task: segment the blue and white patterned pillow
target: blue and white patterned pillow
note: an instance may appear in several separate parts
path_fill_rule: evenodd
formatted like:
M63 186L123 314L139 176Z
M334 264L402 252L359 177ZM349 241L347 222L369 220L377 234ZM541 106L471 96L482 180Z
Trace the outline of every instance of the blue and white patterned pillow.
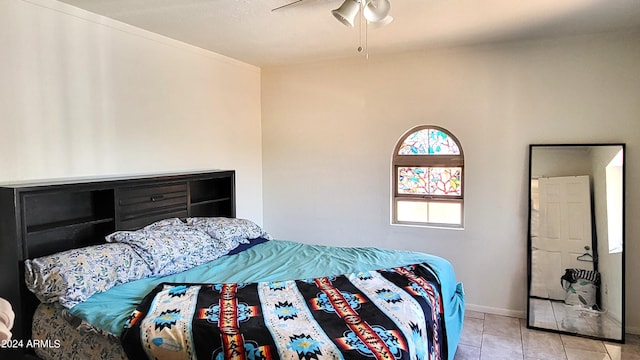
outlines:
M171 231L175 229L182 228L186 228L187 224L178 218L166 218L168 219L163 219L150 224L137 231L150 230L164 230ZM116 234L130 232L132 231L118 231L105 236L105 240L108 242L119 242L112 239Z
M233 247L229 244L215 241L206 233L194 227L184 226L173 227L169 226L155 229L142 229L134 231L119 231L107 236L107 241L112 242L125 243L131 245L134 249L146 262L154 276L163 276L187 270L227 254Z
M187 224L179 218L169 218L157 221L144 227L143 230L169 230L177 228L183 228L187 226Z
M205 232L214 238L224 242L241 243L249 243L248 239L264 238L268 240L273 238L259 226L250 220L237 218L215 217L196 217L186 219L188 225L198 228Z
M47 256L25 261L25 282L29 290L33 292L42 303L50 303L58 301L63 307L70 308L83 301L96 293L105 291L116 285L151 276L152 274L146 262L128 244L102 244L62 252Z

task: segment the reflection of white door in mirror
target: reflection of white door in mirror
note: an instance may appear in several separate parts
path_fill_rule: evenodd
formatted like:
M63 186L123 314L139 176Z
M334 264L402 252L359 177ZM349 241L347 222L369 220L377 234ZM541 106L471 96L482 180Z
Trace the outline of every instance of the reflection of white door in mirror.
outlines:
M566 292L561 285L559 278L565 273L565 269L577 268L578 269L593 270L593 262L577 260L585 253L589 253L592 246L591 215L591 204L589 176L573 176L567 177L538 178L537 204L538 212L537 230L532 230L532 252L533 262L531 295L538 297L564 301Z

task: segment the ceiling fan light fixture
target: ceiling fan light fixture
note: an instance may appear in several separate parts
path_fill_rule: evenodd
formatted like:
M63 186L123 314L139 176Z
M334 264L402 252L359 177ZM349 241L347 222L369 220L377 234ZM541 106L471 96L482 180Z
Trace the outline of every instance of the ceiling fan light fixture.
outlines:
M369 26L372 28L377 28L388 25L389 24L393 21L393 17L390 15L389 15L379 21L373 22L368 21Z
M339 8L332 10L332 13L336 19L342 23L347 26L354 27L354 22L357 16L360 9L360 0L345 0Z
M389 0L367 0L363 7L363 15L368 22L373 23L377 23L383 20L388 17L391 9L391 5Z

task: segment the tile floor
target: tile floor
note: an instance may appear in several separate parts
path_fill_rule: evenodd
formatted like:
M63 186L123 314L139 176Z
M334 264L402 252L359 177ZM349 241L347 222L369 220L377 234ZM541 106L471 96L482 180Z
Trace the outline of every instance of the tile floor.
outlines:
M640 336L626 335L626 344L611 343L584 338L527 329L524 319L482 313L467 310L465 316L465 322L460 342L454 360L536 360L640 360Z
M569 332L578 332L587 335L608 338L620 338L621 334L621 327L620 323L607 316L607 312L601 313L576 306L566 305L565 302L531 298L530 303L533 325L541 328L558 329Z

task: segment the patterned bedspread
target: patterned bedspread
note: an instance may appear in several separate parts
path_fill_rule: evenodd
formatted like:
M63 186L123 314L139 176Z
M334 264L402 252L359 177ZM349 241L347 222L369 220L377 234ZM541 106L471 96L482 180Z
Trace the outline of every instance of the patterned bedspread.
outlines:
M122 335L122 344L129 358L134 359L342 359L447 359L446 334L439 282L428 264L415 264L396 268L357 272L344 275L292 281L226 284L186 284L164 283L157 286L131 315Z

